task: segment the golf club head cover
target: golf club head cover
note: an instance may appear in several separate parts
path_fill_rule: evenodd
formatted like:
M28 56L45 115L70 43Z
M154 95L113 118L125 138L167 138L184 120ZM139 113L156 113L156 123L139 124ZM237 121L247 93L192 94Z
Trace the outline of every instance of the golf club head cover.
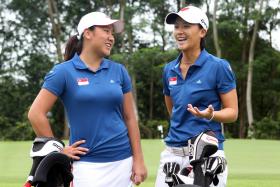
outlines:
M58 152L53 152L49 154L39 163L39 164L34 176L32 183L33 186L40 187L69 187L71 180L72 182L73 176L71 172L71 161L69 157L62 153Z
M63 166L67 168L64 162L61 162L62 158L66 160L70 165L70 159L65 155L59 152L63 150L64 144L61 140L55 138L49 137L38 137L33 141L33 145L30 152L30 156L33 160L33 162L31 170L26 182L25 187L29 187L34 184L34 180L35 176L40 169L42 167L41 163L44 161L45 164L47 160L48 161L52 160L51 161L59 165L55 160L56 159L58 159L60 163L62 163ZM60 153L55 155L57 156L48 156L52 153ZM54 164L50 162L50 166L54 166ZM54 160L49 159L51 158L54 159Z
M205 163L204 164L206 168L206 175L210 176L214 185L217 186L219 182L217 175L221 173L225 170L227 163L226 159L222 157L218 156L216 157L210 157L207 159L205 159Z
M180 172L176 174L174 172L172 175L173 182L173 186L176 186L180 184L193 184L194 180L194 178L192 177L187 176L189 175L185 175L181 174L186 172L184 168L184 171L181 170Z
M197 162L201 162L202 159L206 157L208 157L213 154L218 150L218 141L213 131L207 131L201 133L197 136L193 138L188 141L189 150L189 154L190 164L193 165Z
M173 181L172 174L176 174L178 173L180 169L180 165L178 163L174 162L169 162L165 163L163 167L163 171L166 175L165 179L165 183L166 183L171 187L173 186Z

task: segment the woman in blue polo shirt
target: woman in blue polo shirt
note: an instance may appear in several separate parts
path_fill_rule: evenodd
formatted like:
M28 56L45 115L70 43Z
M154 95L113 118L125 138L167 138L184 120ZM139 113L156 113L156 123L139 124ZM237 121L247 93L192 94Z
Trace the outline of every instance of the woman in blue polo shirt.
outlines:
M104 58L109 55L114 43L114 39L113 32L117 33L122 31L124 24L120 21L111 19L101 12L92 12L82 17L77 28L78 34L70 38L66 46L64 57L66 61L55 66L46 76L41 90L31 106L28 116L30 121L37 136L53 137L53 133L51 129L46 115L58 98L61 100L64 106L68 123L70 130L70 145L63 150L64 153L74 160L73 167L73 174L74 176L73 185L80 187L103 187L107 186L116 187L128 187L132 185L132 182L138 185L145 180L147 174L140 143L140 136L139 129L133 109L133 99L130 78L124 66Z
M177 13L169 13L166 18L166 24L174 24L174 36L179 49L181 53L176 59L170 62L165 66L163 74L163 82L165 102L170 118L170 126L168 134L165 140L166 148L161 154L160 163L156 183L156 187L169 187L165 182L165 175L163 171L163 167L166 162L176 162L182 167L188 167L189 163L189 158L186 154L187 148L187 141L205 131L211 130L215 133L219 143L219 149L215 155L224 157L223 145L224 139L221 127L221 123L226 123L233 122L237 119L238 113L238 107L235 78L229 63L208 53L204 48L204 39L208 30L209 22L205 13L199 8L193 6L189 6L182 9ZM227 167L223 173L218 176L219 180L218 186L222 187L226 185L227 175Z

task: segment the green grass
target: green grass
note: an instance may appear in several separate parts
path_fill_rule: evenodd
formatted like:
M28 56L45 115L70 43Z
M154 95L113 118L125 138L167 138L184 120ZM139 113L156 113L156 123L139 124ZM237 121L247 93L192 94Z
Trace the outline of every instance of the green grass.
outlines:
M280 187L280 141L260 140L229 140L225 142L225 147L226 155L228 160L229 168L228 187ZM0 142L0 148L1 152L0 157L0 187L18 187L23 185L29 172L31 165L31 160L29 157L29 151L31 146L31 142ZM143 140L142 144L145 157L145 161L148 168L149 176L147 180L139 186L144 187L153 187L156 175L158 165L160 152L164 149L164 144L159 140Z

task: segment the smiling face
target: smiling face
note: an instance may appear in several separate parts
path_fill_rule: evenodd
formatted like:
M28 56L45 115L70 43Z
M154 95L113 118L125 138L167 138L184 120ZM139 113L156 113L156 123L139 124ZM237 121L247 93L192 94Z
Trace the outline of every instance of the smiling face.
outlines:
M110 55L110 53L115 41L113 34L113 25L108 25L104 26L95 26L93 30L92 31L88 29L84 31L84 38L85 36L88 40L87 44L91 46L90 47L97 55L101 57L108 56Z
M205 37L206 33L207 32L203 29L197 24L191 24L183 20L182 18L178 17L175 22L174 25L174 29L173 34L175 38L179 50L184 51L194 50L199 49L200 51L200 42L203 37Z

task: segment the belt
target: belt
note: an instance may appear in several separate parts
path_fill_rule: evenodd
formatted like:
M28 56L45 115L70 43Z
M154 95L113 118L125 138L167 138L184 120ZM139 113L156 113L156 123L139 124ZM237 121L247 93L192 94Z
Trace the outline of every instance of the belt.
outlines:
M185 156L189 156L189 148L188 146L184 147L174 147L166 146L166 150L174 154L174 155L183 157Z

